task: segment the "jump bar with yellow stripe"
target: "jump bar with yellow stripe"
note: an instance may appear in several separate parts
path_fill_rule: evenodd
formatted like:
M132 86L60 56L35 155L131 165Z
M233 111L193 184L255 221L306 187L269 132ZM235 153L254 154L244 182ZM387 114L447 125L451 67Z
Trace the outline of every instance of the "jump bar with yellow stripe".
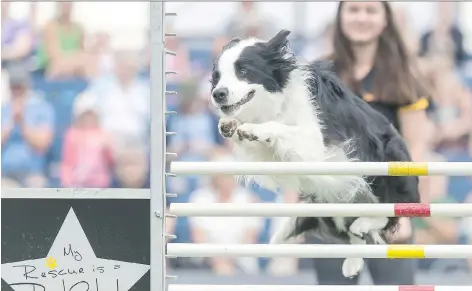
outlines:
M257 244L201 244L179 243L169 243L167 246L167 255L173 257L197 257L201 258L208 257L267 257L318 258L379 258L402 259L445 258L472 258L472 245L373 245L307 245L283 244L279 245Z
M426 163L404 162L297 162L170 162L170 173L180 175L276 175L356 175L379 176L472 176L472 162L434 162Z

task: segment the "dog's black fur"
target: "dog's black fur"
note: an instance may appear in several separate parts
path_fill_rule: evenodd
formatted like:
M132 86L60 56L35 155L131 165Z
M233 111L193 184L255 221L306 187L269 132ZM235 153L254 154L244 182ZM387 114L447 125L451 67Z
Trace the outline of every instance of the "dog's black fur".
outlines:
M309 64L308 68L315 79L309 79L310 90L320 113L320 118L324 126L323 134L325 145L338 145L346 140L353 139L354 145L353 150L350 155L357 158L361 161L370 162L411 161L411 157L403 139L387 118L378 112L362 99L358 97L349 89L343 83L333 72L331 61L316 61ZM372 177L365 177L370 182L373 193L378 198L380 203L420 203L420 198L418 188L418 177L412 176L380 176ZM294 236L310 230L317 230L319 222L318 218L298 218ZM398 217L390 217L389 222L383 230L394 231L398 221ZM324 219L328 225L334 225L330 219Z
M400 135L389 120L352 92L335 74L332 69L332 63L328 61L317 61L306 64L300 64L288 47L287 35L291 32L282 30L273 38L267 42L258 42L243 49L239 58L235 64L237 78L252 83L260 84L269 92L282 92L288 83L293 71L299 69L309 73L305 81L316 106L323 129L324 142L326 146L339 146L348 140L352 140L352 151L348 153L350 158L355 158L361 161L370 162L411 161L411 157L405 143ZM416 203L420 202L418 187L418 177L403 176L399 177L366 177L379 203ZM298 218L293 233L289 236L295 236L310 231L316 231L321 226L321 222L328 227L334 238L347 239L347 235L336 231L334 221L330 218L314 218ZM384 230L394 231L398 223L398 218L391 217ZM211 82L213 89L218 82L219 73L215 65ZM240 39L233 39L223 50L228 49L239 43ZM304 193L303 197L309 200L315 198L317 193ZM344 220L347 228L356 218L349 218ZM237 74L242 67L245 71L244 77ZM358 201L352 203L372 203L372 201Z

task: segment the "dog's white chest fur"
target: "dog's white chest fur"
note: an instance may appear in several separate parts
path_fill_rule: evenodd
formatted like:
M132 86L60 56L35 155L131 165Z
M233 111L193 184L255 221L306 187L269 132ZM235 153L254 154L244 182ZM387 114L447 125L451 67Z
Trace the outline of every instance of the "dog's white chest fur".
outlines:
M258 136L258 141L241 140L235 143L234 148L234 154L238 157L238 161L275 162L302 161L308 158L313 161L322 161L324 150L320 144L317 150L315 146L320 139L312 132L305 132L300 128L292 132L284 130L285 126L276 122L271 122L264 124L247 124L241 126L241 130L254 133ZM249 180L253 180L262 186L275 191L279 188L307 191L309 187L309 178L302 176L294 176L282 175L274 176L266 175L262 176L246 176L245 178ZM291 149L291 143L297 141L297 139L301 141L305 138L306 147L300 147L299 152ZM308 145L312 146L311 150ZM311 152L310 156L307 152Z

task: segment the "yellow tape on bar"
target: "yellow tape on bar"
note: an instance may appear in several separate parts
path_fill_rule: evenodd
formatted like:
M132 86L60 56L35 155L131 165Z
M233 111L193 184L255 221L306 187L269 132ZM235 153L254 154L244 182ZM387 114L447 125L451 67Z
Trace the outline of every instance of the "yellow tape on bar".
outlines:
M387 258L393 259L408 258L425 258L425 256L424 247L419 246L397 245L393 245L388 247L387 252Z
M402 162L389 162L388 165L388 175L391 176L427 176L428 174L428 164L426 163L403 162Z

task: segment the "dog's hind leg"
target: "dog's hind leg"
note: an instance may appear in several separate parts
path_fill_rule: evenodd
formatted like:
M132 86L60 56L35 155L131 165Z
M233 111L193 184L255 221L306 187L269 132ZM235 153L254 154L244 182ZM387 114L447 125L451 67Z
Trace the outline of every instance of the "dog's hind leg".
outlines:
M354 277L354 276L358 275L363 268L364 264L364 259L362 258L346 258L343 263L342 270L344 276L348 278ZM350 242L352 244L362 245L366 244L366 241L352 234L348 233Z

